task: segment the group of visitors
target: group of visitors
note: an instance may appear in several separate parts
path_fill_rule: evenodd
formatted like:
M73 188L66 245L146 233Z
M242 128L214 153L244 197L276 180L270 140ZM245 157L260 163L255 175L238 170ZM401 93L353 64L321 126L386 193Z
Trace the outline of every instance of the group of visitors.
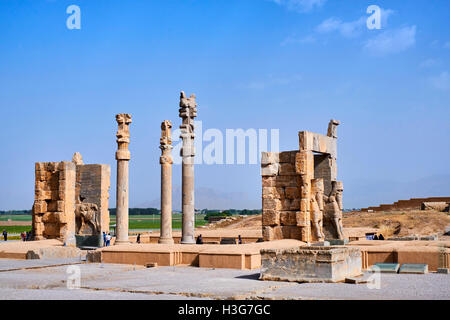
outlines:
M106 232L103 232L103 246L110 246L110 244L112 237L110 233L106 234Z
M30 232L26 231L28 232L21 232L20 237L21 235L21 240L24 241L31 241L31 230Z

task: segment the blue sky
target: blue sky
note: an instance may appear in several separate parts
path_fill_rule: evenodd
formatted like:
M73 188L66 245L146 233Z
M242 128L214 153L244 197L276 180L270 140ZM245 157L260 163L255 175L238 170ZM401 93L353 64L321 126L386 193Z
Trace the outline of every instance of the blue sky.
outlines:
M115 207L115 113L132 113L130 180L130 206L158 206L160 189L159 147L160 123L167 118L179 127L178 102L180 89L197 95L199 120L203 122L203 129L251 128L280 129L280 150L298 149L297 132L303 130L325 133L330 118L340 119L338 150L338 176L344 183L344 204L346 208L374 205L415 197L450 196L449 142L450 94L450 1L276 0L186 0L122 1L114 0L28 1L0 0L0 106L4 119L0 129L3 140L0 161L0 210L31 208L34 194L34 162L70 160L75 151L81 152L86 163L109 163L112 169L110 206ZM261 206L261 181L259 165L197 165L196 170L197 208L257 208ZM369 30L366 26L368 5L378 5L382 10L382 30ZM66 8L73 3L81 8L81 30L68 30ZM174 208L180 208L181 166L173 166Z

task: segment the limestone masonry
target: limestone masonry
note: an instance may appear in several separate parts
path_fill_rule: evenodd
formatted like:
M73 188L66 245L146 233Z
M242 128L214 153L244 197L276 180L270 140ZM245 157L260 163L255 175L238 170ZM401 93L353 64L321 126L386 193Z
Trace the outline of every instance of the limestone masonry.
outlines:
M342 203L343 183L337 180L337 128L339 121L331 120L328 127L327 136L306 131L299 132L299 150L276 153L272 152L263 152L261 158L263 226L263 236L265 241L284 239L296 239L307 242L337 239L343 240L342 223Z
M109 215L108 206L109 202L110 170L109 165L93 164L84 165L80 154L76 152L72 162L38 162L35 166L35 199L33 207L32 227L35 240L52 239L59 239L70 245L75 245L75 235L96 235L109 231Z

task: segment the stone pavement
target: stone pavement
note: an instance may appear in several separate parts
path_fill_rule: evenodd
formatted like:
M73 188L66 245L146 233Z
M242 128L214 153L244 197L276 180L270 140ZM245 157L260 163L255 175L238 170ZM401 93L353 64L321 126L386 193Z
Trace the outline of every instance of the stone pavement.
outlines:
M109 264L90 264L66 259L67 263L79 263L81 275L81 289L67 289L67 265L61 265L63 261L8 260L0 260L0 299L104 299L108 300L123 299L287 299L431 299L450 299L450 275L432 273L424 275L404 274L381 274L380 289L369 289L366 284L304 284L270 281L259 281L259 270L246 271L229 269L212 269L189 267L168 267L146 268L141 266Z

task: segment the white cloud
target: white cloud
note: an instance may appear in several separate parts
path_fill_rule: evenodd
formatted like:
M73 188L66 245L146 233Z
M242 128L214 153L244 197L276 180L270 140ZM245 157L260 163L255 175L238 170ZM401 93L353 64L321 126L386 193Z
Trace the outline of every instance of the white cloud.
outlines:
M316 27L316 31L320 33L328 33L336 31L340 33L343 37L351 38L356 37L360 35L364 29L366 25L366 18L362 17L357 20L349 22L343 22L336 18L332 17L324 21Z
M450 74L447 72L445 71L440 74L440 75L432 77L429 78L429 82L434 88L445 91L448 90L450 90Z
M442 65L441 64L441 60L430 58L431 59L427 59L421 62L419 65L420 68L429 68Z
M325 20L320 24L316 28L316 32L322 33L339 32L343 36L349 38L353 38L358 36L366 29L367 25L367 20L369 16L363 16L358 19L353 21L347 22L341 21L340 19L333 17ZM389 17L396 11L389 9L385 9L381 8L381 28L385 28L387 26Z
M395 13L395 11L390 9L385 9L381 8L381 27L382 29L386 28L388 24L388 20L391 15Z
M407 28L407 26L396 30L385 31L373 38L365 42L364 48L369 52L374 55L378 55L380 56L403 51L415 45L416 27L415 25Z
M300 12L310 12L316 8L319 8L323 6L327 0L270 0L272 1L279 5L287 7L290 10Z

